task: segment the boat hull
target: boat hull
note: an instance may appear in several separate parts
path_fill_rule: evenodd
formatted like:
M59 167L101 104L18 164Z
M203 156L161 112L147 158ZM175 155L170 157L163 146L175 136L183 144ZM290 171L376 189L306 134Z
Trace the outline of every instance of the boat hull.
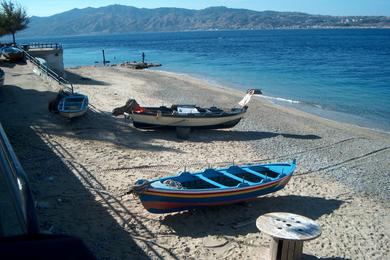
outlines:
M196 192L177 192L164 191L152 188L142 192L139 195L140 200L146 210L150 212L159 214L175 212L200 208L232 204L255 199L258 197L281 190L287 185L292 175L290 174L283 178L263 184L242 188L233 188L220 190L212 192L208 191Z
M7 59L11 61L19 61L23 59L24 58L24 54L22 50L18 48L7 46L9 47L2 48L2 55Z
M87 109L85 109L85 110L77 112L59 112L60 115L66 118L71 119L77 117L83 116L87 111Z
M11 53L7 54L3 54L5 58L11 61L19 61L23 59L24 57L23 53Z
M185 127L198 128L213 129L228 128L233 127L238 124L243 117L244 113L240 113L231 115L227 115L219 117L213 117L179 116L163 116L149 115L133 113L131 116L133 120L133 125L138 128L150 128L173 127Z

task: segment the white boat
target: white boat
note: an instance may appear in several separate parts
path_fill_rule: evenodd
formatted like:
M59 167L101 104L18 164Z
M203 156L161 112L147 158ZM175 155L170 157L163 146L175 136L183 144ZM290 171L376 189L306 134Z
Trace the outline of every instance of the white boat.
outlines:
M70 119L84 115L87 111L88 109L88 105L89 101L88 100L88 96L77 93L71 93L73 94L66 95L62 97L59 101L58 106L58 111L60 115L66 118Z
M129 99L124 106L113 109L113 114L116 116L124 114L129 116L133 121L133 125L138 128L182 127L183 128L198 128L217 129L233 127L240 122L247 110L247 104L255 91L250 90L240 103L240 107L224 110L216 107L204 108L193 105L173 105L170 107L163 106L157 107L142 107L133 99ZM256 94L260 94L261 92L257 90Z
M176 127L205 128L213 129L233 127L240 122L248 107L238 108L234 108L230 110L222 110L214 107L208 108L203 108L187 105L174 105L171 107L145 107L143 111L133 111L130 116L133 121L133 125L138 128ZM191 112L186 112L191 109ZM185 112L180 112L184 110Z

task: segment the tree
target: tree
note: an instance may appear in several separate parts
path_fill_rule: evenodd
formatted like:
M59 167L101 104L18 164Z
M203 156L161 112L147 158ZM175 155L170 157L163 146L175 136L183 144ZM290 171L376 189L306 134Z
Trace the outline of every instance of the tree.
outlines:
M5 15L2 13L0 13L0 37L4 35L8 34L5 29L5 20L6 22Z
M15 37L15 33L26 28L29 22L29 19L26 12L24 8L17 4L11 1L7 1L3 0L1 3L2 12L0 16L0 34L3 33L8 34L12 34L13 38L13 43L16 44Z

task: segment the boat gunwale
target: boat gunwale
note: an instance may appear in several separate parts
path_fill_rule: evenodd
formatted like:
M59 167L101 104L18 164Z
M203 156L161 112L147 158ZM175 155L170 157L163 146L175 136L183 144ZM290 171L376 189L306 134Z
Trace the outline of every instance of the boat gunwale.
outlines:
M206 113L203 112L199 113L195 113L181 114L175 113L176 114L163 113L159 114L156 112L132 112L132 115L137 115L154 117L158 116L160 117L181 118L197 118L201 119L206 118L219 118L224 117L235 116L243 114L245 114L247 110L243 108L236 108L239 110L235 111L223 111L219 113L212 113L214 112ZM149 107L145 107L146 110Z
M224 188L202 189L197 189L191 190L187 189L183 190L175 189L166 189L149 187L138 194L146 194L153 193L153 195L159 195L164 196L164 193L166 196L173 195L211 195L227 193L232 193L232 194L244 191L248 191L255 190L259 188L265 188L269 186L283 182L292 177L294 170L290 173L285 176L269 182L256 184L243 187L232 187Z
M61 113L78 113L83 112L88 110L89 100L88 96L82 94L77 93L66 96L65 96L59 101L58 106L58 111ZM75 101L75 106L77 105L80 107L77 109L65 109L66 104L66 100L69 99L70 100L74 98L82 98L82 101Z

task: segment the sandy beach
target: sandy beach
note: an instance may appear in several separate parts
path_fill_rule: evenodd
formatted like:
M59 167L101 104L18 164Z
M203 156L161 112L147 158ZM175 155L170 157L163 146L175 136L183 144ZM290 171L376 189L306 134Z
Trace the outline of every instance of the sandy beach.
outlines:
M67 69L67 77L75 84L76 90L89 96L90 108L86 116L70 122L48 111L47 104L60 90L55 83L43 80L32 72L32 64L14 65L2 61L1 65L6 74L5 85L0 87L0 120L22 164L29 176L37 204L41 228L49 232L73 235L82 238L98 259L267 259L270 237L258 231L255 224L257 217L269 212L289 212L304 215L318 222L322 228L322 236L304 244L305 259L390 259L390 134L379 132L325 119L300 111L279 106L259 97L252 99L246 117L235 128L224 130L195 130L189 140L178 140L174 131L138 130L122 117L114 117L110 114L113 108L124 105L128 98L135 98L140 105L151 106L181 103L228 107L236 106L244 93L205 82L188 76L160 71L140 71L117 67L84 67ZM295 175L285 189L249 203L178 213L161 215L149 214L135 196L121 196L137 179L146 179L175 174L184 169L199 170L209 165L216 166L255 161L274 162L290 161L295 158L299 165Z

